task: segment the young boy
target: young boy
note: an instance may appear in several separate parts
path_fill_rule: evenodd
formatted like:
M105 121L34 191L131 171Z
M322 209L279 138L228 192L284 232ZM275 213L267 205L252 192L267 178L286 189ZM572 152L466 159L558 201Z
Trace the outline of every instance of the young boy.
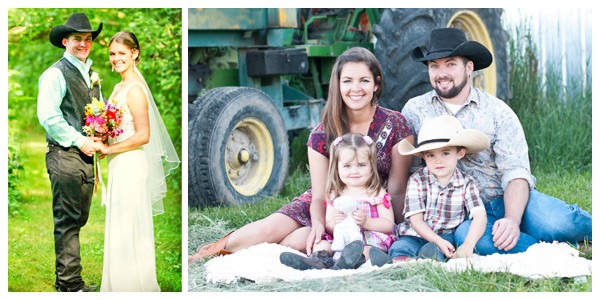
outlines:
M485 231L487 218L485 208L473 178L456 167L459 160L468 154L479 152L489 147L489 138L483 133L474 129L464 129L457 118L446 115L425 120L418 136L418 143L416 148L409 142L404 140L399 143L398 150L402 155L418 155L424 159L427 166L410 176L405 201L404 213L405 221L396 226L398 237L389 250L389 255L395 262L417 257L443 261L449 258L472 256L475 245ZM467 216L473 219L466 240L456 250L453 235L455 228L465 220Z

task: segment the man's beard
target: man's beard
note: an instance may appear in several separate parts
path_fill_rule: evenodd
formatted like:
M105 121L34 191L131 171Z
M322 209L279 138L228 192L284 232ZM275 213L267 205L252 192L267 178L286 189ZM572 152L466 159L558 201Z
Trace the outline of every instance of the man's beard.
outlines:
M463 89L466 86L468 78L465 75L464 79L458 86L456 85L451 88L447 91L445 92L436 86L434 88L436 92L441 98L450 99L456 97Z

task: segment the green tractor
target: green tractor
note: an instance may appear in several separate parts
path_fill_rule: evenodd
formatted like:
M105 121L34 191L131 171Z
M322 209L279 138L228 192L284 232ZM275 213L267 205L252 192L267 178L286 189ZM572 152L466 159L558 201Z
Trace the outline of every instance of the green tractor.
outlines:
M414 47L426 45L430 30L440 27L457 27L466 32L469 38L480 42L493 52L495 64L475 75L473 80L476 85L501 98L507 98L507 63L506 49L507 36L501 25L502 9L345 9L210 8L188 10L188 200L190 208L247 203L281 192L287 176L289 159L288 132L314 127L319 121L321 110L326 100L330 72L337 56L347 49L357 46L364 47L374 52L384 70L384 92L380 104L399 111L406 101L431 89L426 69L410 59L410 52Z

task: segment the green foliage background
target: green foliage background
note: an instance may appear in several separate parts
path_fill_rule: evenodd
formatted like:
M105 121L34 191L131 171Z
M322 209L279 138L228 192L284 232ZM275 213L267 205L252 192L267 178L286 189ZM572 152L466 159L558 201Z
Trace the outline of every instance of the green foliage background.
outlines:
M63 24L72 12L85 12L95 30L100 23L104 23L102 31L94 42L90 55L94 63L92 67L101 77L102 90L104 97L108 97L112 91L112 87L121 80L118 73L112 73L108 57L108 44L112 36L119 31L130 31L136 34L141 48L140 63L138 67L147 81L177 149L181 150L181 109L182 105L181 82L181 58L182 52L181 9L110 9L9 9L9 59L8 63L11 82L20 88L20 92L9 95L10 101L33 101L37 96L37 80L45 69L62 57L64 50L53 46L49 43L48 35L52 27ZM37 123L36 118L30 122ZM38 125L38 130L43 131Z
M89 58L93 60L92 68L100 75L103 97L108 98L115 84L121 80L120 75L111 71L108 53L108 44L112 36L119 31L130 31L136 34L141 48L139 68L150 88L180 158L182 145L181 117L182 113L182 10L165 8L155 9L115 9L111 8L93 9L42 9L26 8L22 9L8 9L8 31L9 123L9 291L50 291L54 276L54 261L52 234L51 223L51 196L43 155L45 147L45 133L38 121L36 113L39 75L63 56L64 50L53 46L49 41L50 29L65 22L73 12L85 12L94 30L103 22L103 30L94 41ZM154 218L158 278L162 291L181 291L181 165L172 176L167 177L169 193L165 201L165 214ZM98 199L94 199L90 219L82 236L82 258L84 266L84 278L95 284L100 284L102 257L104 208L100 207Z

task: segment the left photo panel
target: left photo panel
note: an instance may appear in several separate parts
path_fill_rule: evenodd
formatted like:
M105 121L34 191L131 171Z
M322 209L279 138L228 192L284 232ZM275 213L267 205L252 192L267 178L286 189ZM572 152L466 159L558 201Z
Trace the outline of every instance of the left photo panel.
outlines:
M122 9L25 8L8 10L8 292L143 292L182 292L182 280L182 9L157 8L151 9Z

